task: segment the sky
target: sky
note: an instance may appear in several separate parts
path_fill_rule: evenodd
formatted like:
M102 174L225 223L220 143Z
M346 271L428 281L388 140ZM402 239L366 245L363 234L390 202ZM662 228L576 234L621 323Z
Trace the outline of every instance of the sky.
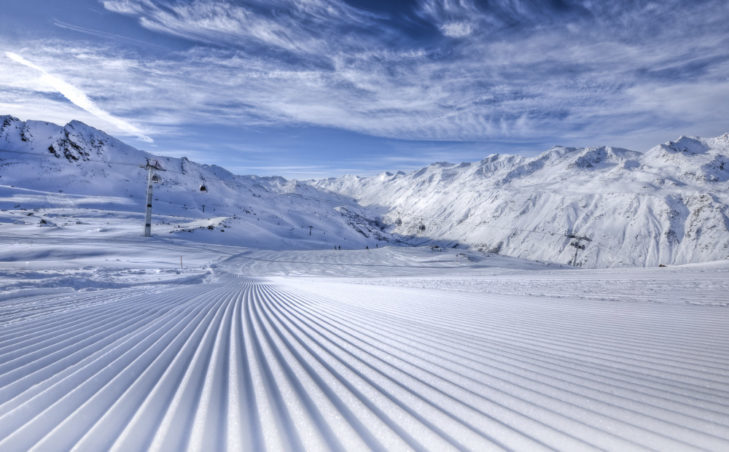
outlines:
M159 155L184 156L199 162L217 164L239 174L280 175L293 178L328 177L347 173L372 174L386 170L408 170L439 161L477 161L494 152L534 155L553 146L619 146L641 151L682 135L716 136L729 131L729 2L725 0L665 1L375 0L0 0L0 113L64 124L75 118L107 132L136 147Z

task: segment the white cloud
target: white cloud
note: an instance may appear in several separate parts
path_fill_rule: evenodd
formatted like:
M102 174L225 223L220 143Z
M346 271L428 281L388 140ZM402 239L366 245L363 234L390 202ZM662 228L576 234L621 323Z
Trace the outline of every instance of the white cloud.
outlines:
M319 32L332 24L344 22L351 26L368 26L373 16L339 1L319 0L274 0L258 2L253 1L251 6L263 6L275 9L276 13L272 16L256 13L250 8L234 2L215 0L198 0L190 2L166 3L156 0L142 0L138 2L127 0L107 0L102 3L107 10L140 17L139 22L144 28L206 43L220 43L240 47L250 43L268 45L292 52L313 55L328 51L330 44L325 36L320 36ZM356 42L356 38L339 37L345 40Z
M470 23L461 21L452 21L444 23L440 27L442 33L446 36L454 38L461 38L466 37L472 34L473 29Z
M105 8L110 11L123 14L134 14L143 11L142 5L148 2L143 1L125 0L107 0L102 2Z
M154 141L142 133L140 129L128 122L111 114L97 106L83 91L56 76L50 74L42 68L19 55L13 52L5 52L6 57L15 62L40 72L41 76L39 82L53 88L74 104L98 118L112 125L120 130L150 143Z
M346 8L341 2L320 0L272 0L283 12L275 19L252 8L204 0L173 4L168 8L159 8L154 0L105 2L106 6L134 15L148 28L197 40L196 46L160 57L98 46L76 47L64 41L28 42L20 53L42 68L53 68L55 76L82 86L86 99L99 99L107 111L143 122L148 133L179 133L184 124L218 124L239 126L305 124L343 129L384 137L419 140L528 140L533 142L556 138L560 144L594 144L593 136L611 145L617 137L648 135L655 131L671 136L678 123L669 116L683 118L686 129L699 122L718 124L708 116L725 97L710 95L729 70L727 32L716 25L712 32L706 16L687 17L682 27L662 24L663 33L631 40L605 32L607 24L574 22L489 38L484 36L484 24L495 23L495 14L479 11L471 1L424 1L422 14L437 27L453 22L452 35L471 33L457 40L436 36L429 47L387 45L394 31L383 26L374 33L357 27L374 19ZM0 71L0 87L33 91L46 103L49 88L13 71ZM684 102L679 106L640 101L652 93L679 94L682 84L700 88L700 102ZM517 18L527 20L534 11L516 8ZM683 80L664 76L689 70ZM700 70L704 60L709 60L707 71Z

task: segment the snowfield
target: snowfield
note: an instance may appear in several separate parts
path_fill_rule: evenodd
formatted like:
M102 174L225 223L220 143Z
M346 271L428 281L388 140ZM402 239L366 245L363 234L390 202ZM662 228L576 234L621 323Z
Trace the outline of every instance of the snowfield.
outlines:
M678 140L643 154L610 148L554 149L534 158L494 156L466 165L435 164L414 173L303 182L231 174L221 168L173 158L156 158L76 121L63 127L0 115L0 385L0 450L202 450L206 451L319 450L729 450L729 137ZM154 189L152 238L143 238L145 171L139 167L150 157L167 169Z
M157 237L145 241L139 235L140 224L117 214L108 233L96 232L109 216L79 217L88 233L18 224L1 238L0 285L5 286L0 304L0 450L284 450L423 450L557 449L564 450L728 450L729 439L729 262L663 268L590 270L536 263L456 249L386 247L367 250L267 251Z

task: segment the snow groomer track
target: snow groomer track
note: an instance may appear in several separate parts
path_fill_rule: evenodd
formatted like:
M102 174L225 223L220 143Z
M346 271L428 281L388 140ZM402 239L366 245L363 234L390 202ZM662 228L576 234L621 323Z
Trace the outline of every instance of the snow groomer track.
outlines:
M185 450L353 450L376 449L482 450L493 449L729 450L729 316L725 307L586 301L357 285L310 278L238 279L224 283L169 289L120 289L26 297L0 302L0 450Z

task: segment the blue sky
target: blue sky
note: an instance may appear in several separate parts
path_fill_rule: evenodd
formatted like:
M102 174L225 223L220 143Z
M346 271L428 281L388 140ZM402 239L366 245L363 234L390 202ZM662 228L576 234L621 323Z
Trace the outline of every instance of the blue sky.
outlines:
M680 135L715 136L729 131L729 10L728 1L614 1L422 0L400 1L332 0L173 1L169 0L1 0L0 5L0 114L64 123L76 118L151 152L218 164L241 174L274 174L300 178L414 168L436 161L471 161L495 152L534 154L556 145L613 145L642 150Z

